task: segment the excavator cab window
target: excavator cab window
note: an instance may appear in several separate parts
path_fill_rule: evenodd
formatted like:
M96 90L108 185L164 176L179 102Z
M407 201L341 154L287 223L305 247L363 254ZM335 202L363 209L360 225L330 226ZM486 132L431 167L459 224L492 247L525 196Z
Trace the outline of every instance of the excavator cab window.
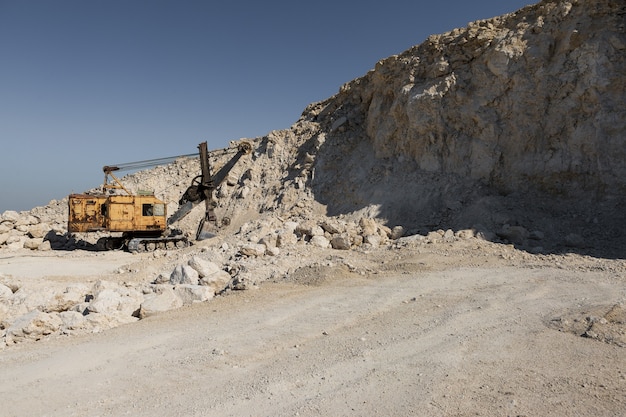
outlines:
M154 206L151 204L143 204L142 209L142 215L145 216L153 216L154 214Z
M154 216L165 216L165 205L163 204L154 204L153 213Z
M164 216L165 214L165 208L164 204L149 204L147 203L142 205L142 215L147 217L148 216Z

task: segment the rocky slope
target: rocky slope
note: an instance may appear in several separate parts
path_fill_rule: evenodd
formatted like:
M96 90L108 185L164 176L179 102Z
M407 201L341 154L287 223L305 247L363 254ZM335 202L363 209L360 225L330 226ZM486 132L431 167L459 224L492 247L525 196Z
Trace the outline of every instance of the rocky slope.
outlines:
M254 139L255 153L237 167L230 182L219 191L222 214L233 219L234 226L224 232L232 233L245 222L267 212L282 219L310 220L324 216L341 216L357 223L361 217L375 218L391 228L400 224L408 234L450 229L475 229L488 239L512 242L527 250L542 251L573 250L602 256L623 257L626 245L624 204L626 192L626 112L624 105L626 54L625 7L621 1L544 1L511 14L472 23L468 27L429 37L427 41L400 54L381 60L367 75L346 83L334 97L308 106L293 127ZM196 161L187 160L125 178L132 188L152 188L168 201L175 202L198 170ZM64 201L29 212L63 235ZM0 232L0 244L21 247L26 241L14 231L21 222L5 212ZM193 231L201 214L195 212L185 227Z

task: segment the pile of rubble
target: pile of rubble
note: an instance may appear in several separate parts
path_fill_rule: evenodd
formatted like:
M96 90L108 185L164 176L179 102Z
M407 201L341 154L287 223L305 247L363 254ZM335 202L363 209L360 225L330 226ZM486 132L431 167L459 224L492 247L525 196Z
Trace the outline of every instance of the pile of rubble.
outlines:
M5 246L8 250L25 248L36 250L51 250L50 241L45 239L51 231L57 231L62 232L62 227L58 225L53 226L43 221L39 218L27 212L6 211L0 215L0 246Z
M47 281L36 285L11 276L0 274L0 326L3 344L9 345L28 340L38 340L46 336L95 332L131 322L162 312L198 302L205 302L226 291L249 289L272 277L288 275L294 268L294 259L301 259L306 252L310 261L314 258L309 248L346 250L358 248L371 249L390 244L393 239L398 239L402 233L401 228L391 229L371 219L362 218L358 225L338 220L325 220L319 223L286 221L277 229L277 222L257 221L244 224L239 233L217 247L205 246L182 251L171 261L164 263L164 270L155 274L150 282L117 282L100 280L91 285L83 283L63 284ZM164 251L158 251L151 255L156 259L168 256ZM117 273L133 272L121 270Z
M25 284L9 276L0 275L0 326L3 342L8 345L18 343L25 340L37 340L52 334L72 334L84 332L96 332L147 317L156 313L180 307L187 304L206 301L224 289L230 281L231 276L212 262L198 255L193 257L186 264L177 266L164 281L161 275L152 284L120 284L112 281L100 280L92 285L76 283L70 285L47 282L45 287Z

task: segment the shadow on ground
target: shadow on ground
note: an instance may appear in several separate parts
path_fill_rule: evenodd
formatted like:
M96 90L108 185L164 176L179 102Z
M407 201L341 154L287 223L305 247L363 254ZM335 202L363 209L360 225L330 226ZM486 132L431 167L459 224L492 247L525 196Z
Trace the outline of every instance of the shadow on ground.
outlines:
M61 234L51 230L46 235L43 239L50 242L50 246L52 250L65 251L77 250L77 249L89 251L101 251L96 245L77 237L67 233Z
M555 195L532 189L502 192L490 184L488 180L478 181L452 174L420 170L416 163L401 156L393 158L376 158L369 140L342 139L341 143L319 148L314 167L315 174L309 180L315 199L326 207L328 216L338 215L373 217L384 220L389 227L403 226L407 234L423 234L440 229L453 231L473 229L489 240L498 243L513 244L516 248L533 253L553 254L574 253L602 258L626 259L626 199L624 195L596 194L573 189L570 195Z

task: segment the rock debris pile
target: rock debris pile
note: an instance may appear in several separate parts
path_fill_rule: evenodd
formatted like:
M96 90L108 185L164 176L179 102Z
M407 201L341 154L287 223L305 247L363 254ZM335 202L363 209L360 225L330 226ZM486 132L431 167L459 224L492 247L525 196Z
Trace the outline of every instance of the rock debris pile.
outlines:
M250 140L254 151L242 159L217 191L217 215L231 220L218 231L221 247L189 250L194 257L169 264L169 270L156 273L151 282L129 287L100 282L91 287L68 287L50 295L21 294L10 277L0 275L0 321L7 343L49 332L70 332L85 326L109 326L102 321L118 323L135 320L162 310L209 299L224 290L249 288L273 274L288 273L286 254L304 254L302 247L352 251L391 246L408 237L414 245L476 239L509 244L533 254L574 252L608 258L626 258L626 107L626 76L626 6L619 0L574 0L570 1L543 1L510 14L478 22L430 38L402 53L379 61L369 73L342 86L336 96L308 106L293 127ZM100 235L66 235L67 199L25 212L4 212L0 218L0 251L21 249L48 250L90 249ZM185 157L169 165L129 175L121 179L131 191L150 189L168 204L168 213L176 211L178 198L199 172L199 160ZM202 205L173 227L192 237L203 213ZM227 162L227 156L214 154L211 161L217 168Z

